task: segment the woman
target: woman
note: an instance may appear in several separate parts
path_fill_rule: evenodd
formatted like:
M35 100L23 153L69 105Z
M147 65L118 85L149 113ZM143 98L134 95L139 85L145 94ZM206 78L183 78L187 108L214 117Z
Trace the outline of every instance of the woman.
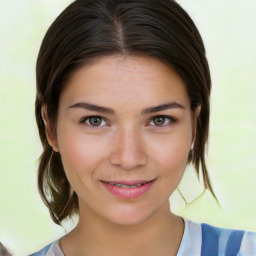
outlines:
M37 62L37 84L36 115L40 136L44 149L40 160L38 179L39 191L51 214L53 220L58 224L72 215L79 214L79 223L73 231L33 255L148 255L252 255L256 253L256 233L214 227L206 224L198 224L177 216L170 212L169 197L176 188L188 163L192 162L197 173L202 173L205 187L214 195L207 171L204 154L208 136L209 120L209 99L211 87L210 74L202 40L198 31L190 17L175 1L167 0L134 1L114 0L78 0L73 3L57 18L49 29L42 43Z

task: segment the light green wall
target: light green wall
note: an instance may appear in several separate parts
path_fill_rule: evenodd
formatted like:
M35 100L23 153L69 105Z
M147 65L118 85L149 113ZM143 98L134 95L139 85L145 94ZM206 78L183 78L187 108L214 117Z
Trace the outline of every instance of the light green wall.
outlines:
M171 201L173 209L176 213L196 221L203 221L216 225L247 229L256 231L256 98L256 46L255 19L256 5L254 0L177 0L188 11L198 27L204 40L211 69L213 84L210 142L208 164L213 186L222 208L221 210L207 193L186 208L178 193L174 194ZM37 250L64 234L63 229L55 225L51 220L49 215L38 194L36 186L36 168L41 149L34 118L35 74L35 62L41 41L47 29L54 19L71 1L65 0L0 0L0 137L0 240L10 248L15 255L25 255ZM180 186L181 191L190 201L200 193L200 188L190 168ZM67 224L67 231L72 227Z

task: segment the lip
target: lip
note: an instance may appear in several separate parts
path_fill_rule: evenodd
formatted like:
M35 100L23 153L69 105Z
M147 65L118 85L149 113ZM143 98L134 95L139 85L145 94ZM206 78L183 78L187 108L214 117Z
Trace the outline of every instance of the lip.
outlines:
M124 199L132 199L137 198L141 196L147 192L151 187L153 184L155 180L156 179L152 180L133 180L129 181L125 180L107 181L101 181L102 185L112 194L117 197ZM116 185L110 183L120 184L128 186L134 186L142 183L142 185L135 187L129 188L116 186Z

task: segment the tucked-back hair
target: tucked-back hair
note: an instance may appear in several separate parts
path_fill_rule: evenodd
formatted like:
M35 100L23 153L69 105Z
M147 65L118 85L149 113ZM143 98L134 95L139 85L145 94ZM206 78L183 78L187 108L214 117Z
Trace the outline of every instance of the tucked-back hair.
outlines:
M68 79L77 69L99 57L115 55L131 56L133 55L148 56L159 60L166 64L177 72L183 80L190 102L191 111L195 111L196 107L201 105L201 111L197 119L197 130L194 148L189 155L188 162L192 162L198 175L202 174L204 185L214 195L207 171L205 160L205 153L208 136L209 122L209 100L211 85L210 74L203 43L200 35L194 23L185 11L173 0L77 0L67 7L57 18L49 28L43 40L37 60L36 72L37 92L35 106L36 119L43 148L38 170L38 184L40 195L50 211L51 216L55 223L60 225L62 221L78 212L78 199L76 193L72 191L64 171L59 152L54 152L47 141L44 122L41 116L41 108L44 103L47 107L47 114L51 129L55 133L59 97Z

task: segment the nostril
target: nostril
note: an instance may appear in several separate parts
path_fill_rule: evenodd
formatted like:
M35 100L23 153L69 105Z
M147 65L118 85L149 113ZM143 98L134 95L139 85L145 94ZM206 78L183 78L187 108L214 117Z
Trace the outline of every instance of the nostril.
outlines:
M127 170L131 170L139 166L145 165L147 161L147 159L146 154L142 153L141 153L134 155L125 155L120 152L116 152L118 153L112 153L110 156L110 163L114 165L117 165Z
M131 170L141 165L145 165L147 161L147 157L143 142L140 135L138 131L130 127L124 126L122 128L118 129L112 141L113 142L110 153L109 160L111 164L119 166L127 170Z

